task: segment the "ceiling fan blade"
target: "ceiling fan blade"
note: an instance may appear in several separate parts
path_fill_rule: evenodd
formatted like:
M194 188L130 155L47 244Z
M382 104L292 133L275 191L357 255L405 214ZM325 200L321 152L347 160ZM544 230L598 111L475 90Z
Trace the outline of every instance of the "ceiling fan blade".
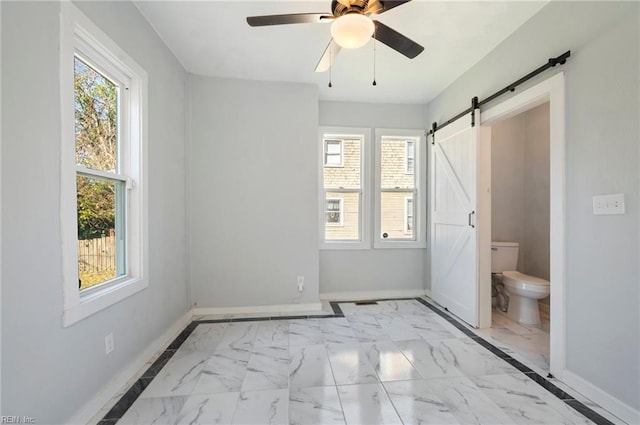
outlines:
M402 0L398 1L384 0L370 0L367 6L365 13L369 13L378 14L383 13L398 6L400 6L412 0Z
M410 39L378 21L373 21L375 26L374 38L409 58L412 59L419 55L425 48Z
M261 16L254 16L246 18L248 24L253 27L290 24L309 23L318 23L334 19L334 15L323 13L302 13L300 14L267 15Z
M333 64L337 55L341 49L341 48L332 38L328 45L318 63L316 67L315 72L326 72Z

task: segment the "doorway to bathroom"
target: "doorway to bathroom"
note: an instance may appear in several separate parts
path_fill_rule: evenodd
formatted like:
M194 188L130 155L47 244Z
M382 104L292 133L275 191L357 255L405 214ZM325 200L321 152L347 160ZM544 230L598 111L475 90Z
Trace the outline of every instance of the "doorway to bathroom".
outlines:
M548 282L550 278L550 184L549 101L512 117L491 124L491 194L492 316L491 331L484 336L504 349L511 351L513 356L535 368L537 372L546 375L549 371L549 305L549 285L535 285L535 291L528 289L538 278ZM514 275L525 280L516 280L517 290L526 292L527 301L538 313L539 319L529 310L524 310L520 304L524 302L522 298L516 299L512 289L505 286L506 276L514 274L507 271L516 271L523 274Z
M493 322L492 328L479 331L502 345L511 345L515 355L520 349L524 361L539 370L547 372L560 379L565 366L564 261L564 84L563 73L558 73L533 87L481 113L480 120L482 128L479 159L478 166L478 203L486 205L485 214L478 214L478 226L491 229L491 240L519 242L518 271L550 281L550 297L540 300L542 325L538 327L524 326L509 320L500 310L499 304L493 311L488 295L492 290L488 276L479 279L478 311L481 325L488 326ZM477 245L479 255L490 253L491 247L489 238L483 238Z

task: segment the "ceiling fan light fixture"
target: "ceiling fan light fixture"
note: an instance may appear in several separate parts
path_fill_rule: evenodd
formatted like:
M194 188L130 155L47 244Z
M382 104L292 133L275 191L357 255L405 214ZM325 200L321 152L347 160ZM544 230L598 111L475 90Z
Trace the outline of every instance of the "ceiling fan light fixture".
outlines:
M331 26L331 34L336 43L343 48L354 49L364 46L374 33L374 22L368 17L358 13L350 13L336 18Z

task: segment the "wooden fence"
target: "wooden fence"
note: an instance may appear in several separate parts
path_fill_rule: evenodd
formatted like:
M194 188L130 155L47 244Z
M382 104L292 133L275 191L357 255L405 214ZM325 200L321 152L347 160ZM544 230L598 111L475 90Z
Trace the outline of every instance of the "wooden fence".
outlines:
M108 270L115 270L115 234L98 238L82 240L78 240L78 260L80 272L100 272Z

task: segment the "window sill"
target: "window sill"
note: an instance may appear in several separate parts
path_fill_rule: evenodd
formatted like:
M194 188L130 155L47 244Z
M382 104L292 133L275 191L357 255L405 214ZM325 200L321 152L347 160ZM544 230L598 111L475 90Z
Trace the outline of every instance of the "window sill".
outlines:
M68 327L79 321L123 300L148 287L148 283L146 279L138 278L130 278L122 281L117 281L102 288L91 291L84 295L79 295L77 304L66 307L62 316L63 327Z
M321 250L362 250L371 249L370 244L362 241L335 241L331 242L321 242L319 248Z
M383 241L379 240L374 242L374 248L377 249L427 249L427 243L419 241L403 241L399 240L391 241Z

